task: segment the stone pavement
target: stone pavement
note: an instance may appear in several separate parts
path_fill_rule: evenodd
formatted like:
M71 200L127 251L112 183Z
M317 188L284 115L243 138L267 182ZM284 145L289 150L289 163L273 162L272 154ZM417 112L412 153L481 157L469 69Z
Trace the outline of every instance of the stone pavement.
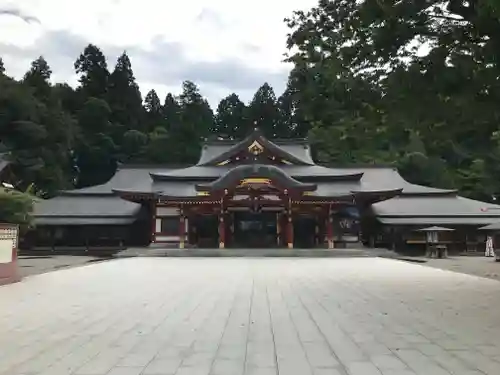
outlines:
M97 261L101 261L104 259L90 256L60 255L46 255L42 256L32 255L30 256L19 256L18 261L20 274L24 277L65 268L74 267Z
M411 375L496 375L500 373L500 282L441 270L401 261L376 258L279 259L271 258L130 258L110 261L33 276L18 284L0 287L0 375L165 375L169 374L184 375L277 375Z

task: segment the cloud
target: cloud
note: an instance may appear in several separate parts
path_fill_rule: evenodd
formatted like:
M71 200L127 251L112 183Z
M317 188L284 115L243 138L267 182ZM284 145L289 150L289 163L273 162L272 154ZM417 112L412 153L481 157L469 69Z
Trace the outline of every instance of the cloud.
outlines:
M130 57L136 78L140 82L148 82L154 85L180 88L182 81L191 80L204 89L212 104L220 100L220 94L215 97L209 91L219 92L222 87L228 94L232 92L243 93L254 91L264 82L268 82L278 93L283 90L288 71L287 67L283 67L274 71L250 66L238 58L228 58L218 61L197 61L189 58L183 45L179 43L166 41L160 37L153 39L151 47L99 45L108 58L109 69L112 70L116 58L125 50ZM7 63L13 61L24 61L26 66L17 66L12 73L9 69L9 73L20 77L28 68L29 62L41 55L45 57L55 74L56 81L74 75L73 63L89 42L83 37L64 31L51 31L45 33L29 47L21 47L4 42L0 44L0 56L4 56ZM145 90L141 85L143 95Z
M0 42L0 56L2 56L5 62L7 75L8 74L17 78L22 77L29 68L30 62L42 55L48 62L53 72L53 81L68 81L73 84L76 82L75 78L74 63L84 48L89 42L82 37L63 31L52 31L43 34L32 44L28 46L21 46L14 44L4 42Z
M223 19L223 17L211 9L209 8L204 7L199 13L196 18L196 21L203 23L207 23L218 28L223 29L227 28L228 27L228 23Z
M281 86L288 73L288 69L285 65L280 69L272 70L253 67L236 57L227 58L216 61L203 61L190 59L185 48L180 43L170 42L158 38L153 41L151 48L146 49L135 47L126 50L134 61L134 65L143 68L137 73L137 77L149 81L154 80L162 84L169 85L184 80L191 80L197 83L224 87L232 91L245 90L267 82L272 85Z
M72 65L87 44L92 43L100 47L106 55L111 70L117 58L125 49L130 56L135 74L143 94L154 87L162 97L168 91L179 92L183 80L191 80L200 86L202 92L214 106L223 97L235 91L243 100L249 100L260 85L267 81L273 87L278 95L283 91L290 66L283 62L287 29L282 20L295 9L307 8L315 4L317 0L289 0L285 2L270 2L266 0L256 0L252 3L230 2L226 0L184 0L180 2L166 2L161 0L33 0L0 0L10 12L5 18L0 15L0 55L4 60L8 74L18 78L23 76L32 60L43 54L52 68L54 80L76 84L77 78ZM27 13L40 22L26 22Z
M18 9L0 9L0 17L3 16L11 16L16 17L21 19L27 23L40 23L40 21L37 17L30 16L24 13Z

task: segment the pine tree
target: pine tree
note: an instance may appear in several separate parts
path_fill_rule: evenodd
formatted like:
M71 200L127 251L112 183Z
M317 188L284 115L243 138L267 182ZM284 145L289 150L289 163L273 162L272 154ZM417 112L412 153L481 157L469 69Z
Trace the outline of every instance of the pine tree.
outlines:
M103 183L109 179L115 173L117 165L117 147L112 138L112 123L110 122L111 110L108 105L104 100L95 98L90 98L79 112L78 121L81 131L76 150L76 160L79 174L77 182L77 186L81 187L95 185Z
M81 85L81 90L86 98L92 97L104 99L107 93L109 76L106 59L101 50L93 44L89 44L76 61L74 65L76 72L81 75L79 81Z
M170 125L169 136L170 145L169 150L171 152L172 160L181 163L195 163L199 157L201 140L208 135L209 130L213 125L213 113L206 99L202 97L197 86L189 81L183 82L183 90L179 98L180 115L178 124Z
M202 96L198 87L192 81L185 81L183 84L183 89L181 94L179 97L179 101L181 112L181 121L183 126L189 126L193 128L197 134L199 139L208 135L209 131L213 126L214 117L208 101Z
M165 100L162 109L162 114L166 124L166 129L170 129L176 126L180 125L180 118L181 110L180 105L176 98L175 98L173 94L169 93L165 96Z
M151 131L159 126L166 127L166 122L163 116L163 109L159 98L155 90L151 89L146 95L144 103L144 107L146 112L147 122L147 130Z
M145 130L143 122L144 119L141 94L133 73L131 63L128 56L125 51L118 59L114 70L111 74L109 80L109 85L107 99L111 109L111 122L121 125L125 129Z
M147 94L145 98L145 108L148 113L159 114L161 114L162 108L161 102L155 90L151 89Z
M215 117L214 126L212 133L219 136L227 137L232 139L244 137L247 133L247 129L246 126L248 122L245 117L246 113L246 106L235 93L233 93L220 101Z
M254 96L248 107L248 118L249 120L248 129L256 126L267 136L271 138L277 136L276 131L276 125L279 119L279 112L276 97L273 89L268 83L264 83L257 91Z
M40 57L33 61L31 64L30 70L24 75L23 82L35 90L35 96L46 103L51 95L51 86L49 81L52 73L51 69L44 57L40 55Z

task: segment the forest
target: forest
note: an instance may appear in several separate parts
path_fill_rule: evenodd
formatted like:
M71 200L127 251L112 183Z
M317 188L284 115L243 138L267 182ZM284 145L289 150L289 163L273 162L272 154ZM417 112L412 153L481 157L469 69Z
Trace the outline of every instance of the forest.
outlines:
M185 81L179 96L169 94L162 98L153 90L142 94L135 79L130 59L125 52L111 65L97 45L89 44L75 60L74 67L80 83L74 88L65 83L52 83L50 63L41 56L34 61L21 80L11 78L0 60L0 131L1 147L8 152L20 190L33 185L38 196L51 197L59 190L103 183L111 177L120 163L161 163L184 165L196 162L204 138L242 138L257 124L268 136L282 138L308 137L312 143L315 160L323 165L381 164L395 166L409 181L435 187L459 189L463 195L493 202L500 193L500 6L493 0L448 1L344 0L321 0L316 7L305 12L295 12L285 21L289 27L289 34L283 50L288 52L286 59L292 66L285 91L278 96L267 83L263 83L249 103L244 103L235 92L222 99L216 108L211 108L194 81Z

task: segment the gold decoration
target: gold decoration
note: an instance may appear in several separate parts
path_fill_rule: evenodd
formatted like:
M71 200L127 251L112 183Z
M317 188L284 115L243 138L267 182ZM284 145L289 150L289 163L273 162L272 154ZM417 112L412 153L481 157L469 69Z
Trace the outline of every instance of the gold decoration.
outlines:
M250 152L255 155L259 155L260 154L264 151L264 147L257 141L255 140L248 148L249 152Z
M271 184L271 180L267 178L247 178L240 181L239 187L241 187L252 184L260 184L269 185Z

